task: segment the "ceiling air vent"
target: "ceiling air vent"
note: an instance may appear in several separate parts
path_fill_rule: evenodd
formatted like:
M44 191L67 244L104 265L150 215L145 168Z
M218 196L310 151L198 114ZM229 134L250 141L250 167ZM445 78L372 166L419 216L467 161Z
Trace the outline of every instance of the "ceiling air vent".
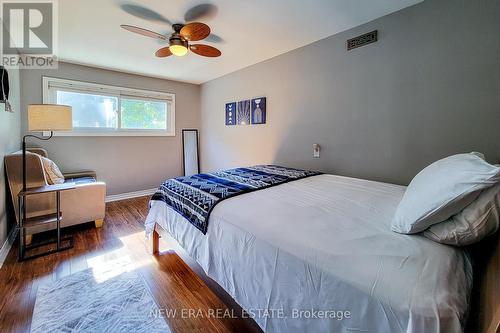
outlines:
M374 30L374 31L361 35L351 39L347 40L347 50L351 50L368 44L373 43L377 41L378 34L377 30Z

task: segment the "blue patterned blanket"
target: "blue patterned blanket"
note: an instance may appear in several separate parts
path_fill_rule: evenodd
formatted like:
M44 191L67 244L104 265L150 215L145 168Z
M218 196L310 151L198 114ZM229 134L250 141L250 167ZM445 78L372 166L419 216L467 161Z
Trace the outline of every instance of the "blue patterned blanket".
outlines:
M192 224L206 235L210 213L217 204L224 200L238 195L308 177L321 174L317 172L270 165L263 165L244 168L238 168L170 179L164 182L151 199L164 202L184 217Z

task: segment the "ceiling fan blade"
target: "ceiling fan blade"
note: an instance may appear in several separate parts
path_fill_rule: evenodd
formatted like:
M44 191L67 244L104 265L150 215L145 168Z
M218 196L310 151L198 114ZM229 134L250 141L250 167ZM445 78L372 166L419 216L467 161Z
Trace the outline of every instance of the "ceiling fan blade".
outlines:
M210 29L206 24L198 22L194 22L186 25L180 30L180 34L189 41L198 41L203 39L209 36L210 34Z
M160 45L164 45L169 42L169 37L172 33L172 31L163 30L159 32L161 35L165 36L165 39L158 39L157 42Z
M173 24L169 20L162 15L148 8L138 5L131 3L124 3L119 6L126 12L132 15L146 20L163 22L169 25Z
M169 48L170 47L164 47L160 49L154 54L158 57L162 57L160 58L171 56L172 54Z
M209 57L218 57L221 55L221 51L214 47L208 45L200 44L194 44L189 46L190 50L195 53L202 56Z
M224 43L224 40L219 36L215 34L211 33L205 40L205 41L215 43Z
M208 19L214 17L217 13L218 10L216 6L212 4L206 3L208 4L201 4L193 7L186 12L184 16L184 20L187 22L190 22L201 19Z
M149 30L134 26L128 25L120 25L122 28L128 31L139 34L145 36L153 38L165 40L166 38L165 36L155 32Z

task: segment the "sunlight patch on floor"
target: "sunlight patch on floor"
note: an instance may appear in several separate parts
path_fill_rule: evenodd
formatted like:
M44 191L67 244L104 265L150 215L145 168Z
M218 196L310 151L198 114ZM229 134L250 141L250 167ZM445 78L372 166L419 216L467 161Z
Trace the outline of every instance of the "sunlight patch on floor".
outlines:
M153 257L148 254L146 244L146 240L144 236L144 232L138 232L125 236L119 237L120 241L123 245L122 247L88 259L87 260L88 267L92 269L95 280L99 283L103 282L126 272L132 271L144 266L152 264L154 261Z
M129 255L122 250L115 250L108 253L102 255L87 259L88 268L92 269L95 280L100 283L117 276L125 272L133 271L139 267L131 259Z

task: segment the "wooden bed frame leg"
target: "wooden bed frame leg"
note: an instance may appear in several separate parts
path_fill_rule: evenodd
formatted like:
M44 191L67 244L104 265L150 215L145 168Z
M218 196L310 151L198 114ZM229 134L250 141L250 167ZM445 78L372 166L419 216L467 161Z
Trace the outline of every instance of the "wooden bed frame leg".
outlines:
M156 230L154 230L150 242L150 254L154 255L158 255L159 253L159 240L160 236Z

